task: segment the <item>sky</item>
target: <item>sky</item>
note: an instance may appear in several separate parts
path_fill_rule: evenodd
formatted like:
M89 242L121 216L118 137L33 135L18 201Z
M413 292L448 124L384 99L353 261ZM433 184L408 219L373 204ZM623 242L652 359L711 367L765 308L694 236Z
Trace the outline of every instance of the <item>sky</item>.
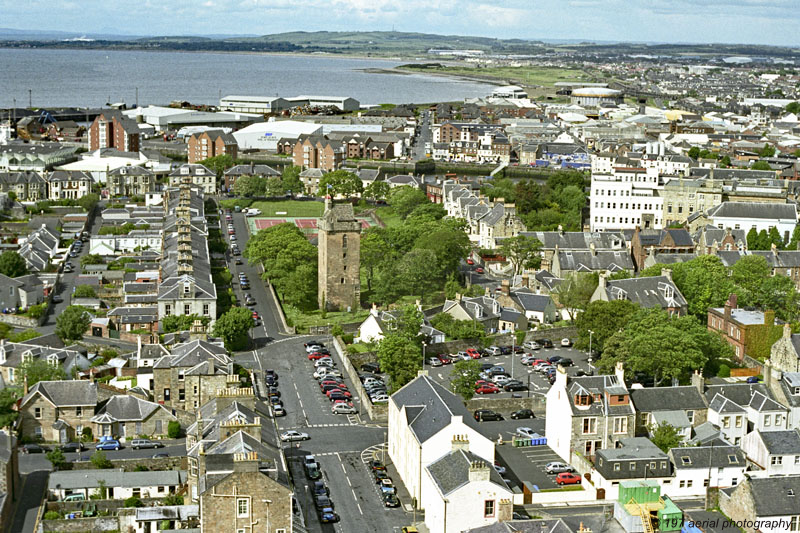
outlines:
M78 0L0 0L0 27L29 30L53 30L95 33L146 35L270 34L291 31L351 31L382 30L526 39L575 39L615 41L797 45L800 41L796 31L800 18L797 0Z

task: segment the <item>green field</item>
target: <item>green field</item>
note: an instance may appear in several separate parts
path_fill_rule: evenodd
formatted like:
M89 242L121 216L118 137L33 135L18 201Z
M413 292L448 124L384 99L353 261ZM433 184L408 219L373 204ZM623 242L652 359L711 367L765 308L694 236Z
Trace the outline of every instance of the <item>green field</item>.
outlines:
M515 67L489 67L445 66L431 66L426 68L421 65L403 65L398 68L419 72L438 73L459 76L475 77L500 80L523 85L538 85L551 87L557 82L564 82L581 81L592 82L591 77L581 70L555 67L539 67L535 66Z
M319 310L312 311L308 313L304 313L292 305L284 305L283 308L288 324L297 327L299 333L306 331L309 326L320 326L362 322L369 314L369 310L360 309L356 312L349 313L345 311L339 312L327 312L324 318Z
M323 202L309 201L286 200L288 201L256 201L251 204L251 208L256 208L261 210L261 216L266 217L274 217L278 216L318 218L322 216L324 210L324 206Z

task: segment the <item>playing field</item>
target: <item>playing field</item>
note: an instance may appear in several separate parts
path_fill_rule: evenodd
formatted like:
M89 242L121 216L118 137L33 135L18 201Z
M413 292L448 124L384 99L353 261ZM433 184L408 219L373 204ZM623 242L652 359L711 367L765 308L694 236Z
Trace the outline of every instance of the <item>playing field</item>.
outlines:
M288 222L294 224L305 234L308 239L312 239L318 235L318 218L310 218L290 217L247 217L248 229L252 235L259 230L264 229L280 224ZM355 216L361 222L362 230L378 224L372 217L366 216Z

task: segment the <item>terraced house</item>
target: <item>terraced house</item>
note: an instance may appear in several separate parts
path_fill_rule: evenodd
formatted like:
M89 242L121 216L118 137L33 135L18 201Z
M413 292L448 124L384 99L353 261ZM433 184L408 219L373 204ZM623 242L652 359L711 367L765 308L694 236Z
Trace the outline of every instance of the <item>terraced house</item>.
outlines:
M153 172L146 168L138 166L124 166L113 170L108 173L107 180L107 186L111 196L123 196L127 197L136 196L144 196L157 190L157 185L156 178Z
M59 170L52 173L47 177L48 187L48 199L55 201L62 199L71 199L76 200L82 198L92 192L93 178L84 172L76 171L65 171Z
M4 172L0 173L0 192L7 193L15 193L17 201L40 201L48 198L48 193L47 180L40 173L33 171L22 171L20 172Z

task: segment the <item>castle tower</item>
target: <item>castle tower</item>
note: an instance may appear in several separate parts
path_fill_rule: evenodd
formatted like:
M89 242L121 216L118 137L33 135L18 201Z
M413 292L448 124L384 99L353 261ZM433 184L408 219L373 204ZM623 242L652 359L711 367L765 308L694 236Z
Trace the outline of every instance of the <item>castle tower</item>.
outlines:
M361 223L355 219L352 205L348 203L333 204L326 200L326 208L318 227L318 301L321 309L324 305L327 310L346 310L350 307L354 309L360 306L360 243Z

